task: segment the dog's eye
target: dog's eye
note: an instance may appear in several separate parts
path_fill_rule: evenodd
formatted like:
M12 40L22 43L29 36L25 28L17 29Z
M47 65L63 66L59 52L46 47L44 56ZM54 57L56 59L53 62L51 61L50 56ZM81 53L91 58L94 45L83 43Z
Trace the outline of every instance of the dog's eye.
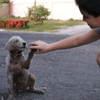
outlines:
M19 40L14 41L17 43L18 41Z

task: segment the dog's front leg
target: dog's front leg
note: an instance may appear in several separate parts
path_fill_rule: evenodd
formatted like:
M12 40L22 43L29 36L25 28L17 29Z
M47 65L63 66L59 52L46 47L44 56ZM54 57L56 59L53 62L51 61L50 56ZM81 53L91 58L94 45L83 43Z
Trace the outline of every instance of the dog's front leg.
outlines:
M34 54L35 53L31 50L29 53L27 60L25 60L22 64L23 67L27 69L29 69L29 68L31 61L32 58Z
M8 88L9 96L8 100L16 100L14 99L14 95L13 82L13 73L9 72L8 73L8 77L7 75L8 79Z

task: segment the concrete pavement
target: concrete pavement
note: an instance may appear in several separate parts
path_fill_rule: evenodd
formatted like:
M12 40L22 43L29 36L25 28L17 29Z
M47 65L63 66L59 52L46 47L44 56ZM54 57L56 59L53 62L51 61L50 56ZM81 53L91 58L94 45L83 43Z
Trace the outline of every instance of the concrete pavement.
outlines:
M91 30L89 26L87 25L76 25L78 26L74 26L66 28L58 29L54 31L56 31L55 34L59 34L64 35L64 34L68 35L72 35L81 34L86 32L90 30Z
M62 50L53 51L48 53L42 54L35 54L32 60L29 70L32 74L34 74L36 78L36 82L35 87L38 88L44 89L45 93L43 95L20 91L18 95L15 96L16 100L100 100L100 68L97 64L96 61L96 57L97 53L100 49L100 40L90 44L75 48L72 49ZM61 31L49 34L45 32L45 34L41 33L41 32L38 34L34 32L31 35L30 32L16 32L0 31L0 96L2 95L4 98L4 100L7 100L8 96L8 89L6 72L5 59L7 55L7 50L5 50L5 45L9 38L10 38L15 35L17 35L21 37L28 43L29 43L33 41L41 40L46 42L49 43L55 42L61 40L70 36L70 34L68 34L68 29L70 33L80 34L84 32L91 30L86 26L85 27L81 26L76 29L77 26L76 26L63 30L59 36L59 34L56 34L60 32ZM30 50L28 50L24 52L26 58L29 51ZM65 34L61 35L63 32Z

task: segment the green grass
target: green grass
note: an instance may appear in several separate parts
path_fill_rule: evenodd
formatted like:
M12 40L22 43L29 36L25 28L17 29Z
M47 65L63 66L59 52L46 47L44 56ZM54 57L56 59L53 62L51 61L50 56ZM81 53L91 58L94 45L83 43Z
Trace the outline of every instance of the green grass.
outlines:
M21 18L16 18L18 17L14 18L11 17L5 18L0 17L0 20L5 20L10 19L14 20L23 19Z
M83 21L79 20L70 19L65 21L61 20L48 20L44 21L43 25L33 25L33 23L31 22L28 23L28 27L30 27L25 29L17 28L10 28L10 30L17 30L30 31L35 31L48 32L52 31L56 29L60 29L60 28L73 26L77 25L81 25L84 24ZM21 18L19 18L5 18L6 21L6 19L10 19L17 20ZM0 19L2 19L1 17Z
M49 21L44 21L44 24L42 25L34 25L31 23L30 22L28 23L29 29L26 30L31 31L42 31L43 32L48 31L46 32L51 31L57 29L63 28L64 27L68 27L78 25L80 25L85 24L81 21L79 20L75 21L77 20L69 21L71 20L65 21L59 21L51 20L47 20Z

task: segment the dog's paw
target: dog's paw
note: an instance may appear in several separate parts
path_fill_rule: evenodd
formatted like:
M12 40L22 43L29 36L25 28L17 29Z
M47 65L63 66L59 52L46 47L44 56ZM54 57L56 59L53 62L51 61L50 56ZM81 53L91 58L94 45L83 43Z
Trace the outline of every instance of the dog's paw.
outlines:
M42 90L38 90L38 92L36 93L40 94L44 94L44 91Z
M44 94L44 91L42 90L32 89L34 90L28 90L31 92L38 94Z
M36 52L38 50L36 49L31 49L32 52Z

